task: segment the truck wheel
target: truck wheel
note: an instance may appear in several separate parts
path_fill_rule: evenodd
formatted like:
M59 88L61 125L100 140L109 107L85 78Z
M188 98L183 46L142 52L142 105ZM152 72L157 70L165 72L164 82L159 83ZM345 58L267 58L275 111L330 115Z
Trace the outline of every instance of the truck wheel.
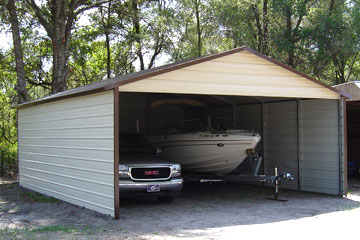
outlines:
M160 196L159 198L158 196L158 201L162 203L169 203L173 202L174 198L173 196Z

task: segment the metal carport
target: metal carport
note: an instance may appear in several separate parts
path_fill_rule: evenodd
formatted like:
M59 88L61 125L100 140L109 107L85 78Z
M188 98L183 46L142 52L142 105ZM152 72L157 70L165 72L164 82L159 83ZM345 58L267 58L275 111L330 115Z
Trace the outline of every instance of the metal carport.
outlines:
M304 191L311 191L342 195L346 195L346 148L344 119L345 101L342 93L306 75L246 47L236 49L195 59L163 66L99 82L53 95L18 106L19 174L21 186L119 218L118 164L119 160L118 142L119 132L119 95L127 93L157 94L162 93L173 94L214 95L226 98L237 97L249 97L259 100L257 105L249 104L233 104L233 112L248 112L244 125L259 124L250 128L259 128L264 136L263 151L265 158L265 174L275 165L282 164L285 170L290 168L299 181L287 187Z

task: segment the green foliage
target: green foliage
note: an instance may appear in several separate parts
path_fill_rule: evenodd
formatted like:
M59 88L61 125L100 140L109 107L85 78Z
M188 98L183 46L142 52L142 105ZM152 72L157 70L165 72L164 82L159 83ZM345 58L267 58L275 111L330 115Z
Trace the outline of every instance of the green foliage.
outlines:
M22 200L22 201L27 202L31 202L48 203L56 203L60 201L56 199L52 197L51 197L35 192L23 192L19 194L19 195Z
M0 176L2 176L6 173L13 173L17 171L17 143L16 114L16 110L11 107L16 103L16 92L14 88L16 83L16 74L12 66L13 64L13 60L12 56L5 52L0 60L0 104Z
M33 229L30 231L35 232L57 232L61 231L62 232L71 233L78 232L78 228L73 226L57 225L54 225L50 226L46 226L38 228Z
M314 74L318 75L319 78L331 84L338 84L343 83L351 79L355 80L353 75L358 69L358 56L360 39L357 30L360 21L355 17L358 15L357 4L356 7L350 7L350 2L334 1L334 5L322 5L315 8L306 28L309 40L305 45L307 47L312 49L313 56ZM319 66L324 66L320 70Z
M30 240L47 239L49 238L48 233L51 232L60 232L68 234L85 235L91 235L96 233L102 230L98 227L93 227L88 225L82 226L55 225L48 226L40 227L34 229L28 228L8 228L0 229L0 239L13 239L20 240L18 239Z
M170 55L173 62L219 52L225 50L230 49L232 46L231 41L221 35L221 29L218 24L219 20L222 18L218 7L221 2L213 0L209 1L199 0L180 0L176 2L174 13L173 30L174 31L172 47L168 52ZM199 20L196 15L197 8L199 12Z

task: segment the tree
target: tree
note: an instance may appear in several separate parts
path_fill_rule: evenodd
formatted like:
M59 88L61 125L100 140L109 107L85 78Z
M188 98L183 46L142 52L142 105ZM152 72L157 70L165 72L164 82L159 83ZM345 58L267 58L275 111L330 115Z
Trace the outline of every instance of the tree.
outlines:
M107 7L108 8L105 8L101 6L99 7L101 18L101 22L105 37L105 44L107 52L107 59L106 63L107 69L107 78L110 78L111 76L111 56L110 41L111 27L112 29L111 18L112 10L111 1L109 1Z
M173 40L173 46L169 51L172 61L178 61L195 57L199 57L204 55L221 51L229 48L230 47L228 42L224 43L224 38L221 36L218 24L218 14L217 7L218 1L216 0L205 1L201 0L180 0L176 2L175 9L175 19L173 28L175 32Z
M73 27L78 17L87 10L99 6L108 1L98 1L74 0L66 1L68 0L51 0L39 6L38 5L35 0L26 0L29 6L34 12L39 22L45 30L52 43L53 56L52 65L52 93L55 93L63 91L67 89L67 82L70 71L71 71L68 65L69 55L69 44Z
M21 44L21 40L19 27L19 23L15 4L15 0L8 0L6 4L5 1L1 1L1 5L5 6L9 14L9 19L11 26L13 41L15 57L16 68L17 78L17 83L16 88L18 95L18 103L23 103L29 101L29 96L27 92L26 85L26 80L24 64L23 57L23 53Z
M116 29L121 37L119 40L125 42L131 47L139 62L140 70L148 69L154 67L156 59L169 47L171 43L173 15L171 7L171 1L161 0L156 1L144 0L126 0L128 1L114 3L113 7L118 17L117 25Z
M315 68L315 74L320 76L325 69L319 69L318 66L325 66L326 75L322 75L322 79L326 79L333 84L340 84L348 81L356 68L359 57L359 35L356 30L359 24L358 13L356 9L359 3L355 2L355 5L342 1L336 0L332 0L324 5L315 12L311 20L311 24L308 28L309 35L311 40L308 44L313 49L315 61L313 63L318 68Z
M268 0L263 0L262 3L262 16L263 17L260 17L258 4L259 6L261 3L259 3L255 2L251 4L250 9L252 10L256 28L257 30L257 38L258 42L257 49L260 53L267 55L269 54L268 31L269 20L268 13Z
M269 46L271 41L269 33L271 29L271 17L269 11L269 0L246 1L227 0L217 2L217 11L220 12L219 23L223 29L223 35L228 38L232 39L234 47L242 46L245 45L254 49L263 54L268 55L270 54Z
M14 89L17 84L17 78L15 70L15 57L12 53L4 51L0 49L0 118L0 176L2 176L8 172L16 169L16 157L17 141L16 118L16 110L12 106L18 102L17 90Z
M307 15L309 14L311 7L315 4L316 0L279 0L273 2L273 11L278 17L276 21L276 26L277 26L274 30L274 34L275 42L279 53L286 53L286 63L290 66L295 68L301 61L296 62L295 57L297 49L300 50L303 46L298 45L302 38L306 37L303 31L303 24Z

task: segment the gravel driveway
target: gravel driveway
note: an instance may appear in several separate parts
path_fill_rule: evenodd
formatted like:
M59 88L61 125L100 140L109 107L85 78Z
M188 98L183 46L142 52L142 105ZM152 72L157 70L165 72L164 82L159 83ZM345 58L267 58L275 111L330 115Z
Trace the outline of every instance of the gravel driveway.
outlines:
M326 195L283 190L280 197L288 200L287 202L269 201L265 197L271 197L274 189L235 184L186 184L183 193L170 204L160 204L155 199L141 200L121 200L120 205L120 220L116 221L107 216L31 192L18 186L16 182L0 180L0 239L180 239L240 239L245 237L274 239L283 238L296 239L313 238L317 236L322 239L326 237L341 237L348 236L357 239L359 235L358 231L360 220L360 181L351 182L348 198L343 198Z

